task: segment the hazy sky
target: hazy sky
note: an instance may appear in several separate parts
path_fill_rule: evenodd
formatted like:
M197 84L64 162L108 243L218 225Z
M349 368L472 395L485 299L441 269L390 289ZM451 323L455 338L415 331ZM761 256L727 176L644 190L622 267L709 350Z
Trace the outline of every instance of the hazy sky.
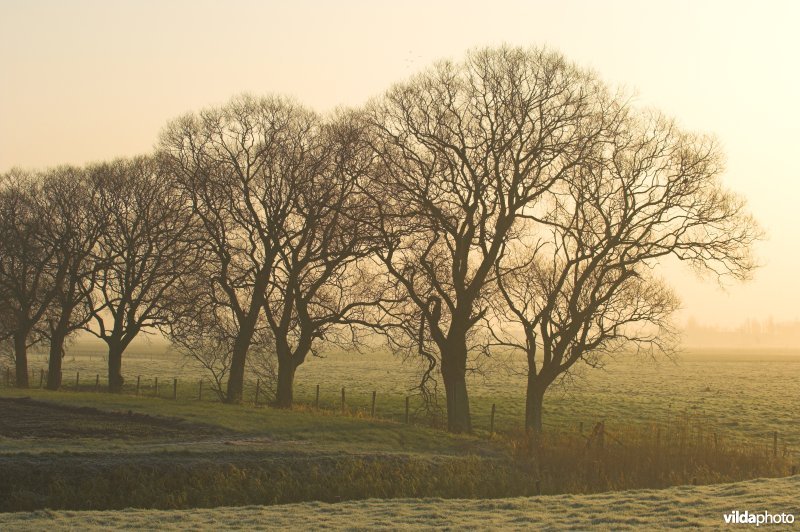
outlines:
M182 113L225 101L239 92L288 94L322 111L341 105L358 105L439 58L459 58L470 47L498 44L551 46L579 64L593 68L610 83L636 92L639 105L656 107L677 118L685 128L716 134L728 156L727 185L748 198L752 210L770 236L757 250L764 266L750 283L721 290L713 283L701 283L686 271L667 271L684 301L683 315L708 324L737 324L747 318L799 319L800 284L797 280L800 176L800 36L800 2L554 1L550 2L390 1L134 1L0 0L0 173L14 166L41 167L63 163L77 164L150 151L165 121Z

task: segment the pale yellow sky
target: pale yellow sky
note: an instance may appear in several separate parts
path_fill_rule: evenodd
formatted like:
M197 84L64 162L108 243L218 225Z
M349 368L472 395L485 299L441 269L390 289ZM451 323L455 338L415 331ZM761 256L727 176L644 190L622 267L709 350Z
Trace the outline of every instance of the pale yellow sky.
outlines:
M556 1L549 2L479 1L286 1L74 1L0 0L0 172L15 166L40 167L64 163L82 163L150 151L161 128L171 117L212 104L220 104L239 92L288 94L323 111L339 105L357 105L441 57L459 58L467 48L491 44L550 45L578 63L595 69L606 81L637 91L639 104L657 107L678 119L686 128L717 134L728 156L727 185L747 197L770 238L758 250L764 266L751 283L722 291L715 285L696 281L691 274L671 269L668 273L685 303L683 314L711 324L736 324L750 317L799 318L800 285L795 276L800 252L796 232L800 224L800 158L796 154L800 133L800 68L800 2Z

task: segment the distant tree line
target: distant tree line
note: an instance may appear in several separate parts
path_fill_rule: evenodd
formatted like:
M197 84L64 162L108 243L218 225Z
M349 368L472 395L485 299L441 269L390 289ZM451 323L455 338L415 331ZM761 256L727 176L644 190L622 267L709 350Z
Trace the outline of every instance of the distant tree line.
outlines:
M800 320L796 319L792 321L777 321L771 316L761 320L750 318L738 324L729 324L723 327L705 324L691 317L682 328L682 344L686 346L709 348L776 348L791 349L800 344Z
M549 50L502 47L471 51L462 62L442 61L359 108L321 115L287 98L240 96L224 106L182 116L166 125L152 155L83 166L34 171L11 170L0 181L0 335L12 346L17 386L28 387L27 349L38 342L49 346L48 389L59 389L65 341L77 331L87 331L107 343L109 391L122 391L122 355L139 333L157 330L209 369L223 399L240 403L247 371L274 376L277 406L291 407L295 371L324 345L359 346L368 334L380 333L394 352L424 361L420 389L434 396L438 373L443 384L449 431L471 431L467 375L489 352L518 352L527 359L526 428L541 430L543 397L550 386L580 363L598 366L608 354L621 349L668 350L672 344L671 316L679 301L657 272L658 261L671 256L706 274L746 279L754 267L750 249L761 233L741 199L721 186L722 154L712 138L686 132L657 112L640 110L588 72Z

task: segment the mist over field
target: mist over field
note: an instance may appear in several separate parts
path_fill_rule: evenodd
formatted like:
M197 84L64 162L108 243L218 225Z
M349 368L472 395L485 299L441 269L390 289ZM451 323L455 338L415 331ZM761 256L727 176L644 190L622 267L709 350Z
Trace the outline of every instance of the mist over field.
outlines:
M575 430L581 423L587 428L603 419L612 433L629 425L668 424L689 418L706 432L755 445L770 443L774 432L779 431L782 443L791 448L800 446L799 418L792 404L800 392L800 381L792 377L800 370L800 350L789 348L686 348L668 358L622 352L608 361L602 369L582 368L550 390L545 410L545 425L558 430ZM345 387L348 407L368 413L373 390L377 393L377 413L384 418L403 421L405 397L410 396L413 415L422 422L427 418L416 389L422 368L415 360L403 361L379 344L373 349L364 349L361 353L332 350L298 368L295 396L298 404L314 405L317 384L325 407L335 411L339 407L341 390ZM519 357L497 356L468 377L475 427L483 432L489 429L492 403L496 405L495 424L497 429L520 430L525 418L525 361ZM160 396L171 397L173 378L179 379L179 396L196 400L199 380L204 379L208 390L208 374L195 360L172 351L167 343L153 341L132 346L123 370L129 390L141 375L142 395L154 395L154 378L161 382ZM75 342L65 356L65 389L73 388L76 372L90 390L97 375L104 386L106 359L102 346L92 342ZM30 362L36 375L46 364L46 354L35 355ZM252 401L256 383L254 378L246 384L246 397ZM262 401L268 401L270 390L263 386ZM205 401L220 400L207 391ZM442 423L440 410L433 418Z
M683 350L704 350L713 349L720 350L763 349L769 352L776 349L791 350L800 349L800 320L784 321L772 317L765 319L749 318L740 322L721 325L714 325L692 317L679 327L680 345ZM130 349L155 350L170 349L169 340L160 335L156 334L136 341ZM78 351L95 350L103 347L102 343L86 334L81 334L74 339L70 349ZM380 346L381 338L375 337L372 341L376 346Z

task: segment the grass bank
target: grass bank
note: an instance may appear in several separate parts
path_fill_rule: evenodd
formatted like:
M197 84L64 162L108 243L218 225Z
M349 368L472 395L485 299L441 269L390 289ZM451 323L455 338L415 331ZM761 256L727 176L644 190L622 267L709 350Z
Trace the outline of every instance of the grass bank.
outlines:
M703 484L788 475L794 465L791 456L757 446L744 446L698 430L694 425L671 426L668 433L636 426L606 428L600 440L595 432L549 432L540 439L508 431L492 437L456 436L429 428L306 408L290 411L260 407L101 394L34 390L2 390L0 421L0 510L151 508L172 509L228 505L275 504L316 500L331 501L371 498L435 497L452 498L490 498L560 493L587 493L636 488L655 488L683 484ZM25 420L12 408L26 407ZM19 401L19 396L31 396L35 400Z
M444 499L437 498L386 500L374 499L336 503L314 502L274 506L225 507L210 509L176 510L65 511L51 510L0 514L0 529L11 531L48 530L118 530L122 528L153 530L295 530L299 528L315 530L340 529L396 529L565 530L656 530L681 528L697 528L705 530L728 530L724 516L733 510L793 514L796 528L800 517L800 501L796 496L800 488L800 476L780 479L760 479L737 483L708 486L683 486L660 490L623 491L589 495L571 494L549 496L484 500ZM771 524L768 529L783 529Z

